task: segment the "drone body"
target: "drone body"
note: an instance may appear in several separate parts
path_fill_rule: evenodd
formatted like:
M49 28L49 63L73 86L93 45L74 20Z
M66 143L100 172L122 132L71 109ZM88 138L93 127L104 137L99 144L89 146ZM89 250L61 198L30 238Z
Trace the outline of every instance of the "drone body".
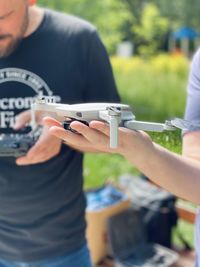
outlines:
M89 124L89 122L93 120L97 120L107 122L110 126L110 148L116 148L118 144L118 128L119 126L127 128L134 130L140 130L158 132L162 132L166 130L171 131L182 127L177 127L173 122L174 120L163 123L146 122L142 121L137 121L129 105L122 104L116 103L96 103L74 104L70 105L66 104L58 104L53 102L52 98L48 97L44 97L35 101L32 107L32 124L35 124L35 111L42 111L52 115L62 122L70 123L72 121L77 120Z
M36 123L36 112L39 111L46 113L63 123L63 127L67 130L77 133L70 126L71 122L75 120L83 123L87 125L93 120L97 120L107 122L110 126L110 148L116 148L118 144L118 128L119 126L134 130L152 131L155 132L171 131L177 129L188 130L193 131L200 130L200 121L189 121L177 118L163 123L158 123L141 121L137 121L129 105L127 105L116 103L96 103L76 104L72 105L55 103L51 97L39 97L31 107L32 117L30 124L31 127L26 127L13 134L8 134L0 133L0 157L17 157L25 155L28 151L37 141L43 129Z

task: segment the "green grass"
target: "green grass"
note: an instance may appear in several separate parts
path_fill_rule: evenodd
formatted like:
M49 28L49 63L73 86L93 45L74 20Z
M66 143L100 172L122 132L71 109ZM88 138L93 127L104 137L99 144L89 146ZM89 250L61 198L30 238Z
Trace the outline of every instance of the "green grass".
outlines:
M143 119L161 121L175 116L182 117L184 110L186 94L186 77L181 77L178 75L171 73L160 73L156 74L153 70L145 73L138 72L136 71L135 73L126 75L120 75L120 73L116 74L117 82L122 99L123 102L130 104L134 111L138 119Z
M184 249L184 245L182 241L181 240L179 235L189 244L191 248L194 248L194 225L188 223L182 220L178 220L178 223L177 227L175 227L173 231L172 240L173 244L174 244L178 247L183 247Z
M85 165L84 172L86 179L85 187L88 189L88 188L100 186L105 183L109 181L116 181L118 177L122 174L127 173L133 173L137 174L139 173L135 168L119 155L115 155L95 154L89 154L85 156Z

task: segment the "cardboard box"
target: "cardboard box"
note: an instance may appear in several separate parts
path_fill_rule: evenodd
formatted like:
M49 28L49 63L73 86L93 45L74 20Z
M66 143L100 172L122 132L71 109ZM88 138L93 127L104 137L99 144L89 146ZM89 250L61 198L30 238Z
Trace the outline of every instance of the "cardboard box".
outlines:
M96 264L107 255L108 250L107 247L107 232L106 228L108 218L130 207L130 203L129 199L125 199L115 204L102 209L97 211L86 211L87 230L86 233L87 238L88 242L88 246L90 251L93 264Z

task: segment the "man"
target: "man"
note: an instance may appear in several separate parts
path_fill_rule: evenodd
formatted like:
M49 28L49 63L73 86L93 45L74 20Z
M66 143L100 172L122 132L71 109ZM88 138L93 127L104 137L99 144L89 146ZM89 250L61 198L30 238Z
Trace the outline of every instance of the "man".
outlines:
M37 7L34 0L0 0L0 129L2 133L13 133L13 128L19 129L25 126L30 120L30 114L29 110L37 95L53 96L57 102L61 101L65 103L100 102L115 102L119 100L108 57L106 52L93 26L83 20L67 15ZM37 143L30 149L26 155L17 159L0 157L0 266L84 267L91 266L85 238L85 222L84 218L85 200L82 188L82 153L78 152L64 144L57 138L50 135L45 126Z
M188 87L188 100L185 114L185 118L191 121L196 121L196 127L192 127L183 133L183 156L171 152L157 144L153 142L147 134L141 131L133 131L123 128L119 128L119 144L117 149L109 149L109 128L105 123L94 121L90 123L89 127L78 122L71 123L71 128L79 132L82 135L78 135L68 132L61 128L59 122L49 118L45 118L45 124L50 127L49 132L54 135L60 138L72 146L75 144L79 146L83 151L85 147L95 148L96 150L104 152L117 153L121 154L143 173L153 181L179 197L186 199L200 206L200 195L199 191L200 185L200 129L199 125L200 117L200 49L196 54L193 61ZM200 215L198 215L197 219L195 236L196 238L196 267L200 267ZM137 156L135 153L137 150Z

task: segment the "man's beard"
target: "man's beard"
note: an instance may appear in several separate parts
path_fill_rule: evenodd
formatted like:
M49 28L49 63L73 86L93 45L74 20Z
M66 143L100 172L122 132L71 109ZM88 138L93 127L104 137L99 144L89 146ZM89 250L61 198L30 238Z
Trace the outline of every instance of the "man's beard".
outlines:
M3 58L5 58L11 55L19 46L24 37L24 35L28 27L29 22L28 15L28 11L27 11L23 21L20 30L20 34L19 32L18 36L14 37L10 34L2 35L0 35L0 59ZM4 48L5 47L1 47L1 40L9 40L10 38L10 41L8 45Z
M10 43L5 47L7 48L1 48L1 45L0 48L0 58L5 58L12 54L18 47L22 40L22 37L14 38L11 36L7 37L4 38L7 39L10 38L11 39ZM1 43L1 39L5 39L2 37L0 35L0 41Z

